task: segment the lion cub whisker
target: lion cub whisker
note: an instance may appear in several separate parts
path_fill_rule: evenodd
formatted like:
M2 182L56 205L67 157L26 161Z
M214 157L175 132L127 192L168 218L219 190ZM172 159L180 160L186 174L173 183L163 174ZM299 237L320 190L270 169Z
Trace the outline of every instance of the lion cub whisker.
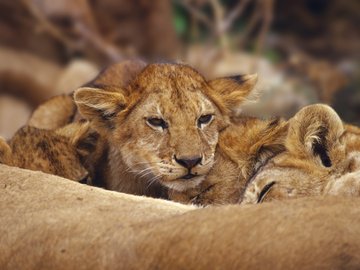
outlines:
M156 182L159 178L161 175L162 174L157 174L159 175L156 175L150 179L148 180L148 184L146 188L146 189L150 189L148 188L155 183L156 183Z

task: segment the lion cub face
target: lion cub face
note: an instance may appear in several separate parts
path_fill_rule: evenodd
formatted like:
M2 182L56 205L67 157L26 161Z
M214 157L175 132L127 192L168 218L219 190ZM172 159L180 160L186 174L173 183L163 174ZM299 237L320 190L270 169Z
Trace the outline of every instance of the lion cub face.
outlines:
M119 148L126 164L142 176L151 175L153 180L159 180L166 185L172 188L182 188L184 182L189 186L198 184L213 165L215 148L217 144L219 132L224 123L218 108L201 90L202 86L200 82L183 86L186 91L179 91L172 80L168 80L160 89L155 89L156 85L146 85L149 93L129 115L125 124L113 132L114 142L124 142Z
M227 126L231 114L246 98L250 93L256 81L256 76L247 76L220 79L208 82L196 71L188 66L172 64L154 64L146 67L131 83L127 89L120 89L116 87L106 88L102 90L96 89L84 88L77 90L74 97L81 113L92 122L93 126L101 132L106 132L112 145L120 154L122 160L131 171L140 178L146 179L150 182L157 181L170 188L182 190L196 186L202 181L214 163L214 155L218 140L219 132Z

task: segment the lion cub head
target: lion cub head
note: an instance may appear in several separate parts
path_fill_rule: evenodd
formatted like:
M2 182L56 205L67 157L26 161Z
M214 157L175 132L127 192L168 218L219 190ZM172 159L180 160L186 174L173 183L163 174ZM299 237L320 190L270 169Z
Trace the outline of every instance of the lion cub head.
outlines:
M201 182L214 164L215 149L218 142L219 132L229 124L229 120L242 103L253 96L252 91L257 79L255 75L241 76L224 78L208 81L195 70L188 66L177 64L151 64L144 68L128 86L124 88L114 85L95 85L96 88L83 87L75 92L74 97L81 114L90 121L95 129L108 137L112 150L119 153L117 157L134 175L150 182L156 181L170 188L181 190L193 187Z
M92 167L95 159L98 159L101 143L96 132L90 129L89 124L78 122L56 130L47 130L39 129L34 127L26 126L17 131L8 143L0 137L0 164L19 167L25 169L34 170L56 175L79 182L88 182L95 176Z
M284 199L315 195L324 195L328 194L327 185L354 171L358 170L359 152L353 151L348 151L348 142L347 133L340 118L334 110L328 106L320 104L308 106L299 111L293 118L289 120L289 128L287 136L285 139L285 150L266 163L253 178L245 193L244 203L266 201L277 199ZM356 189L360 190L360 182L359 180Z

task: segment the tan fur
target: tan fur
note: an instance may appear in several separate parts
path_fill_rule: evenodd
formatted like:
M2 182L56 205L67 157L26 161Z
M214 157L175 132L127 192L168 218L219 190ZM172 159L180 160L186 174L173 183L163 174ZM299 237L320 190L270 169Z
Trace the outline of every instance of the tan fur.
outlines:
M360 128L358 127L347 124L344 125L345 131L343 136L346 143L346 152L348 157L351 158L350 166L349 170L351 171L355 171L360 170L360 154L359 156L360 150Z
M200 209L166 201L118 193L78 184L57 177L0 165L0 269L9 269L180 269L360 269L360 217L359 198L309 198L284 202L274 202L261 205L211 207Z
M11 153L11 149L4 138L0 137L0 163L5 164L9 164L10 162Z
M360 168L360 159L354 150L360 147L356 137L360 132L354 127L346 126L346 134L338 116L329 108L322 105L311 106L301 111L291 120L289 132L287 123L283 121L263 121L258 119L242 118L238 123L223 130L229 123L229 118L245 103L254 96L252 89L256 77L243 76L241 82L229 78L225 78L207 82L197 72L186 66L165 64L150 65L124 84L110 82L117 68L107 70L94 81L93 85L103 89L83 88L77 91L75 97L79 109L110 146L106 166L100 170L100 178L104 180L106 188L136 194L144 194L154 196L166 196L166 191L158 183L169 188L168 193L171 199L185 203L210 204L236 203L243 200L245 187L247 188L244 202L257 202L264 189L274 184L266 195L267 200L273 197L277 199L322 194L326 185L346 173ZM217 127L200 139L189 122L197 116L190 116L203 106L206 99L210 101L204 106L216 110ZM189 180L172 177L178 171L180 176L185 174L186 169L176 164L173 158L177 152L183 152L186 157L196 156L200 151L203 156L209 156L208 166L197 166L191 170L201 176ZM167 119L172 127L168 135L160 130L152 130L144 123L149 115ZM322 154L314 154L314 147L323 147L331 163L330 169L323 166ZM282 157L284 164L279 168L269 166ZM259 180L259 167L261 176L266 176L264 180ZM207 140L215 138L214 143L210 145ZM103 75L108 74L104 78L100 84ZM337 182L336 187L343 186ZM347 146L342 142L347 140ZM275 177L281 180L271 180Z
M314 105L303 108L290 122L289 131L285 142L286 150L278 155L262 168L261 172L258 173L246 190L244 203L253 203L258 201L260 194L268 184L274 183L262 200L266 201L318 195L346 195L359 196L360 192L360 180L358 171L360 162L359 146L358 141L360 137L354 138L358 135L357 128L347 125L343 125L338 115L330 107L323 105Z
M32 114L28 122L28 125L43 129L56 129L64 126L72 122L76 122L82 119L78 111L75 103L71 93L71 95L64 95L56 96L46 101L36 108ZM128 60L111 65L105 69L91 81L85 84L86 86L97 87L105 86L110 87L126 87L129 83L146 65L143 61L137 60ZM68 88L67 92L69 92Z
M127 87L120 87L116 85L98 85L102 89L85 87L76 91L74 97L76 103L82 115L91 122L93 128L97 130L107 140L109 145L108 168L104 169L105 188L135 194L144 194L154 196L162 196L165 186L173 190L185 190L196 186L202 181L214 164L215 151L218 141L219 133L228 125L234 111L245 102L256 82L256 76L246 76L223 78L208 82L196 71L188 66L176 64L153 64L148 66L133 79ZM190 160L198 157L202 160L190 170L181 165L177 160ZM166 127L154 126L148 123L150 118L161 119L166 122ZM203 125L198 125L198 119L205 115L213 115L212 121ZM194 175L192 179L183 178L190 173Z
M256 119L244 118L235 126L230 127L221 134L217 151L217 161L203 182L195 188L182 192L170 191L170 199L184 203L194 203L202 205L236 203L256 203L264 201L321 195L337 195L358 196L360 192L360 185L359 170L360 166L359 129L345 124L346 131L339 117L330 107L318 104L306 107L287 123L283 121L267 121Z
M57 96L50 99L39 106L35 110L32 114L28 122L28 126L32 126L37 128L50 130L59 128L64 126L67 124L72 122L75 116L77 108L71 96L61 95L62 96Z
M339 178L331 179L326 185L324 189L323 194L330 195L356 197L354 196L359 197L360 195L360 171L355 171L357 172L350 172Z
M79 123L70 125L54 131L50 130L44 130L33 127L22 127L7 144L4 140L0 140L0 163L27 169L40 171L60 176L76 181L82 181L89 182L95 173L93 168L97 163L102 153L102 145L97 134L91 130L88 123Z
M242 197L247 183L254 173L271 157L284 150L284 140L287 133L287 125L286 121L278 119L268 120L261 120L254 118L243 118L239 125L233 125L228 128L220 135L219 142L216 153L216 161L213 167L207 175L205 180L198 187L182 192L170 191L170 198L178 202L199 204L203 205L237 203Z

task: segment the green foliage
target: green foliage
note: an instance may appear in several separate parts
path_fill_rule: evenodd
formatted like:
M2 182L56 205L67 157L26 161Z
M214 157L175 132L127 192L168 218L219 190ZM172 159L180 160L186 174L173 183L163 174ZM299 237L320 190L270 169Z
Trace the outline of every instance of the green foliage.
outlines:
M281 61L281 56L279 52L273 49L267 49L269 50L265 50L264 54L265 58L267 58L270 62L275 63L277 63Z
M184 12L180 7L176 7L175 5L174 11L174 15L173 20L175 27L175 29L178 34L178 35L183 36L187 33L188 29L188 21Z

